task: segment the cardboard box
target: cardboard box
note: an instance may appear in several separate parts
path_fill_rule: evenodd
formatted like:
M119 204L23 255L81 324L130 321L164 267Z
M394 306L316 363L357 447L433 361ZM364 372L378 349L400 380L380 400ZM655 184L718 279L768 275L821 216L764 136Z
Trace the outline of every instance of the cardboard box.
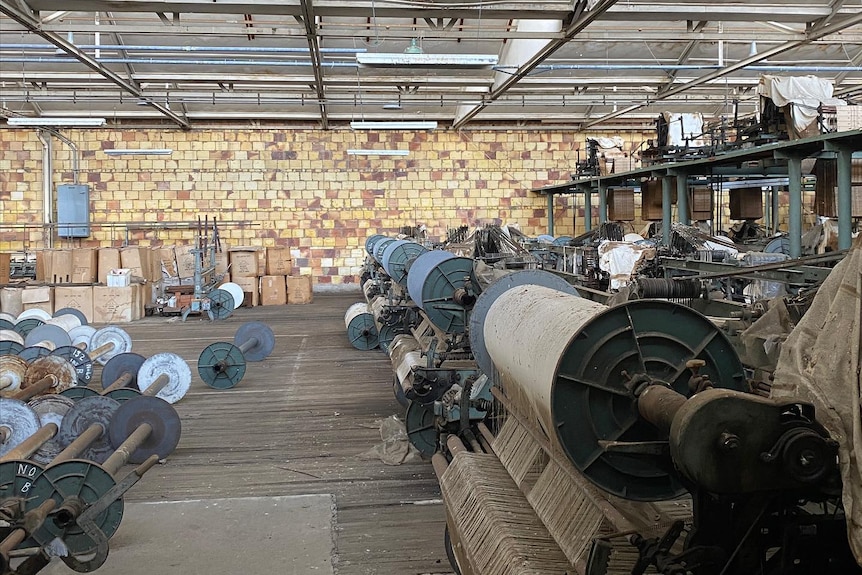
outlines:
M93 286L59 286L54 289L54 303L55 309L59 310L65 308L70 308L78 310L87 318L88 322L94 321L93 296Z
M259 273L258 252L257 248L239 247L235 248L231 248L229 252L230 272L232 278L245 277L259 277Z
M95 283L98 278L98 267L97 250L89 248L72 249L72 272L71 283Z
M231 276L231 281L241 287L245 295L243 305L245 307L253 307L259 305L259 282L257 277L235 277Z
M268 276L286 276L292 274L292 261L289 249L285 246L266 247L265 258L265 274Z
M634 204L634 190L630 188L618 188L607 191L607 202L608 220L613 221L635 221Z
M287 276L288 304L308 304L313 302L312 280L312 276L308 275L302 275L298 276Z
M9 283L11 274L11 253L0 253L0 283Z
M154 264L158 268L159 280L167 280L179 277L175 250L174 246L163 246L154 250L152 255L154 260Z
M191 253L190 254L191 246L176 246L175 249L177 265L177 273L180 278L193 278L195 271L195 255Z
M21 294L21 299L23 306L23 311L31 309L41 309L45 311L49 314L53 314L54 308L54 297L53 288L48 286L41 286L37 287L26 287Z
M106 284L107 282L107 276L111 269L116 269L121 267L120 256L120 250L117 248L101 248L97 250L97 262L98 274L97 278L99 283Z
M110 270L107 279L106 285L109 287L123 287L131 285L131 270L129 269L119 268Z
M261 305L283 305L287 304L287 292L285 275L268 275L261 277L260 283L260 301Z
M136 314L136 300L137 286L116 287L94 286L93 291L94 323L123 323L130 322Z
M35 280L38 282L42 282L47 281L46 276L46 268L47 266L46 261L47 257L45 252L47 250L35 250L36 261L35 272Z
M130 269L132 276L146 280L149 280L150 270L150 263L148 259L149 251L147 248L138 246L129 246L120 249L120 267L126 269Z
M23 312L23 305L22 300L23 288L4 287L0 289L0 312L7 313L17 317L19 314Z
M229 253L224 245L221 252L217 252L215 256L216 257L215 266L215 273L224 277L227 278L229 273Z
M756 220L763 217L763 193L761 187L750 187L746 188L735 188L729 190L729 203L730 219L735 220Z
M45 256L46 274L45 280L50 283L58 284L71 283L73 276L73 250L67 249L56 249L44 251Z

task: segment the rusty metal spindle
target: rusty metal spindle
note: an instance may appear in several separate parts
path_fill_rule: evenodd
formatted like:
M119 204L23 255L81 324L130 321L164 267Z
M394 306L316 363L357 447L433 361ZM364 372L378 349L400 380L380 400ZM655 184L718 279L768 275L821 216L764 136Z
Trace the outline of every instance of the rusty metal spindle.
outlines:
M163 373L156 378L151 385L141 392L143 396L155 396L165 387L170 383L170 375Z
M106 395L112 391L123 388L127 386L134 376L131 372L125 372L101 392L101 395Z
M11 460L27 459L41 447L45 443L54 437L58 431L58 426L54 423L49 423L44 426L40 427L36 432L10 451L0 458L0 462Z
M40 394L57 385L58 381L57 377L49 374L25 388L20 390L11 396L14 399L26 401Z
M114 475L128 460L133 452L138 449L142 443L146 441L152 432L152 426L147 423L143 423L136 428L117 448L111 456L106 459L102 466L109 474Z
M76 458L87 449L90 445L101 437L107 431L101 423L93 423L54 458L48 465L51 466Z
M93 361L105 354L109 353L115 349L116 344L110 341L96 348L90 352L87 353ZM80 343L75 346L81 349L86 351L87 345L84 343Z
M56 505L56 501L52 499L47 499L36 508L25 513L23 523L24 527L13 530L9 535L0 542L0 553L4 558L21 543L25 540L28 535L37 529L43 524L49 513L53 510Z

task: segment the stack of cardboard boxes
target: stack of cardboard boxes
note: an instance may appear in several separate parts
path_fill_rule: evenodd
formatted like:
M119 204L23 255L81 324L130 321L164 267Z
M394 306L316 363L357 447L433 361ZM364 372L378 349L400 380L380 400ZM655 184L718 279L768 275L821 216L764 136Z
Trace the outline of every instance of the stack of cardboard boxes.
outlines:
M235 247L230 249L230 281L239 285L245 294L245 305L275 305L312 303L313 299L311 276L292 275L293 264L289 249L283 246L271 246L263 250L256 247Z
M129 246L120 248L42 250L36 253L36 279L41 285L1 288L0 293L0 310L18 316L23 310L38 308L50 313L63 308L79 309L91 323L123 323L144 317L146 304L153 303L162 290L168 294L184 292L182 297L191 297L195 267L195 259L188 246L169 246L157 247ZM265 248L253 247L232 248L216 254L216 274L241 286L246 295L245 305L283 305L287 303L310 303L313 299L311 276L294 276L289 248L282 246ZM10 254L0 254L0 284L10 282Z

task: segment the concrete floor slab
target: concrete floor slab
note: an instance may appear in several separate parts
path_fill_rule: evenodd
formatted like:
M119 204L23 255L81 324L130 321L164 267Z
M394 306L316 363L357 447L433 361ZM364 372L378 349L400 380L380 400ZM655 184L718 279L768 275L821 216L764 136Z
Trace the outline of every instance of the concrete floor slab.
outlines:
M148 575L159 574L204 575L269 574L290 575L333 575L335 500L333 494L235 498L126 504L122 522L116 534L110 541L110 553L105 565L96 571L100 575ZM57 559L41 573L49 575L67 575L73 572Z

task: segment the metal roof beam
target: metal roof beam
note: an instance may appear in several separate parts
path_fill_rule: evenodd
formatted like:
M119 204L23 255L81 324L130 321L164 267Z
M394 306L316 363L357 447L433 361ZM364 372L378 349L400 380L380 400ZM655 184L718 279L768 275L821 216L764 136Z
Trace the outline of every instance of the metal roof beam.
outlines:
M853 16L848 17L833 23L808 32L806 40L789 42L760 52L754 56L750 56L731 65L707 74L685 84L677 86L658 95L649 102L629 106L585 124L584 128L588 128L609 120L620 117L654 102L686 91L692 88L715 80L763 60L788 51L830 34L836 33L849 27L862 23L862 13L858 13Z
M21 11L6 0L0 0L0 12L15 20L36 34L55 45L87 66L133 95L140 98L146 98L141 90L77 48L76 46L60 36L40 29L40 23L33 15ZM189 122L170 110L154 102L147 100L148 104L172 120L185 129L191 128Z
M583 12L563 29L563 38L549 42L543 48L539 50L527 61L520 66L518 70L507 79L496 86L486 98L483 103L468 110L460 110L453 123L452 127L458 129L484 109L492 102L501 96L509 89L533 70L546 59L562 47L572 38L600 17L618 1L616 0L600 0L591 10ZM585 4L586 0L579 0Z
M317 24L314 7L312 5L312 0L300 0L302 12L301 18L305 27L311 62L315 81L313 87L318 99L321 117L321 125L323 129L328 129L328 122L325 98L324 82L321 67L321 63L322 59L319 47L319 38L317 34Z

